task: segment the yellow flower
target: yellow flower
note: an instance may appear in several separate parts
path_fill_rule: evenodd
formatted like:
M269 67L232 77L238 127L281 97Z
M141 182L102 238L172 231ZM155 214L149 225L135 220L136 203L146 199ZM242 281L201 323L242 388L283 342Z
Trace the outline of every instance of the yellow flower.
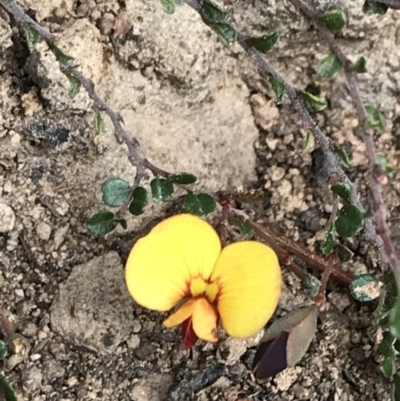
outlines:
M178 304L179 308L164 321L165 327L172 327L183 323L185 346L190 347L198 338L214 342L218 339L217 329L220 320L225 331L234 338L247 338L261 329L274 313L279 299L281 283L281 273L277 257L272 249L261 243L254 241L242 241L231 244L222 249L219 237L213 227L201 218L188 214L181 214L166 219L154 227L148 235L137 241L130 253L126 266L126 279L128 290L136 302L146 308L159 311L167 311Z

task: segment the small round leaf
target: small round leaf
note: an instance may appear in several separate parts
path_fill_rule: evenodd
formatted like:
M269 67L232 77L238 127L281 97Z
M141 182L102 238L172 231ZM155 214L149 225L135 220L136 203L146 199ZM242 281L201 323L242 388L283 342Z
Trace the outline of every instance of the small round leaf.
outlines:
M377 279L373 275L369 274L362 274L355 277L351 283L349 288L352 295L355 300L362 302L368 302L374 300L380 296L380 289L381 285Z
M117 224L114 220L114 214L107 210L103 210L96 212L89 216L87 220L87 228L93 235L97 236L101 236L106 234L114 230Z
M224 22L217 22L211 24L210 27L225 41L227 45L231 46L236 40L236 38L237 34L235 29L228 23Z
M365 124L365 128L367 129L372 128L378 131L379 132L383 131L385 123L384 120L383 116L379 110L374 107L370 105L366 105L365 108L367 119Z
M350 198L351 194L351 189L350 184L349 184L345 182L339 182L331 186L332 191L342 198L343 200L347 200Z
M276 103L279 104L281 103L286 89L284 84L278 81L273 77L268 75L265 79L269 84L274 92L276 97Z
M322 244L321 249L322 247L322 252L324 255L328 255L332 253L334 241L334 225L330 224L325 234Z
M7 346L4 342L0 340L0 360L6 358L6 357L8 354L8 350Z
M338 74L342 68L342 64L338 57L334 55L328 55L328 56L324 58L321 62L319 66L318 73L319 78L322 79L328 79L332 78Z
M0 376L0 387L3 391L5 397L5 401L17 401L17 397L14 390L13 389L7 380L2 376Z
M279 38L279 32L275 31L271 33L260 37L253 37L249 39L249 43L256 49L260 52L264 54L268 52L275 45Z
M246 235L252 232L253 228L250 224L244 221L235 218L234 221L235 221L235 225L239 228L239 230L242 235Z
M152 193L152 196L155 202L159 203L169 201L172 197L174 190L173 185L169 180L162 178L156 178L151 181L150 185Z
M350 249L345 246L341 244L338 244L336 247L337 257L338 255L339 260L343 263L347 262L352 258L353 254L353 253Z
M189 193L185 198L185 205L187 210L192 213L201 216L207 216L211 213L216 209L216 201L211 195L202 193L197 195Z
M367 57L364 55L360 55L354 64L352 68L353 71L357 73L363 73L367 72L366 65L367 61Z
M327 106L327 102L317 97L306 91L300 89L299 94L304 101L311 106L311 108L315 111L320 111L324 110Z
M142 187L138 187L134 189L133 194L133 198L129 208L130 213L136 216L142 214L147 203L148 199L148 194L146 189Z
M335 227L338 234L343 237L351 237L358 233L362 228L364 223L363 216L360 210L356 207L352 205L344 205L341 209L335 223Z
M122 179L118 178L109 178L103 183L101 187L103 194L103 202L107 205L113 207L119 206L122 203L129 198L131 191L132 191L129 183Z
M398 296L391 311L390 316L390 330L391 334L397 338L400 338L400 297Z
M180 184L185 185L194 183L197 179L197 177L192 174L183 172L181 173L179 173L171 175L168 179L169 179L169 181L175 184Z
M326 13L319 17L320 21L330 30L334 32L340 31L346 24L347 23L347 19L345 13L341 10L333 10Z

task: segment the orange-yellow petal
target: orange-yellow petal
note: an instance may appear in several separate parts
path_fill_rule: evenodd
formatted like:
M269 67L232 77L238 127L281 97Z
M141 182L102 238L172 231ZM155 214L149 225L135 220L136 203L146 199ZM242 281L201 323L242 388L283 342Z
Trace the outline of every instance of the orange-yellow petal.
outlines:
M216 280L220 286L220 291L218 295L217 306L221 319L223 328L231 337L244 338L253 335L263 327L273 314L277 306L280 294L281 284L281 272L277 257L271 248L261 243L254 241L243 241L229 245L223 249L217 262L211 278L212 281Z
M192 316L193 322L193 329L197 336L201 339L208 341L213 342L217 341L218 337L217 332L217 314L215 308L204 298L200 298L195 301L194 311Z
M219 237L213 227L199 217L188 214L181 214L166 219L154 227L149 234L137 241L130 253L126 266L125 276L128 289L132 297L141 305L149 309L167 311L187 295L190 287L190 280L194 277L200 276L207 280L210 276L220 253L221 249Z
M168 317L163 323L165 327L170 328L180 324L193 315L195 309L195 305L196 301L193 299L191 299L186 302L175 312Z

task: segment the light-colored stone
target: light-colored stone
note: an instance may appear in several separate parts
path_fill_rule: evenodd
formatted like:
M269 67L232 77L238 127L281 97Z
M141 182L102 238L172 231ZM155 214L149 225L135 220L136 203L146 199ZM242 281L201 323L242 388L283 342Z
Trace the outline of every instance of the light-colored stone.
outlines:
M39 238L44 241L48 241L50 238L52 230L51 226L46 223L42 221L38 223L38 224L36 227L36 233Z
M116 252L111 252L105 255L95 258L84 264L75 266L67 281L60 285L60 290L51 307L51 323L54 330L64 336L67 341L71 341L103 354L113 352L121 342L128 339L133 330L133 307L134 303L127 291L123 277L123 270L119 256Z
M0 233L5 233L10 231L13 230L15 224L15 220L16 218L14 212L10 206L5 203L1 202L0 203Z
M161 374L153 373L147 377L140 379L133 387L131 392L131 396L134 401L165 401L169 388L172 384L173 380L171 376L166 374Z

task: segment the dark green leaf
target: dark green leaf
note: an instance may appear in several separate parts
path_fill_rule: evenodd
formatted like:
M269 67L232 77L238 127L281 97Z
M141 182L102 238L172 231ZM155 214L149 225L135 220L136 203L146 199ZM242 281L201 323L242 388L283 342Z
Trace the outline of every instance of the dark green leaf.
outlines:
M346 151L342 146L335 144L334 143L334 148L335 150L338 154L341 160L342 164L346 167L350 167L351 165L351 161Z
M201 216L207 216L213 212L216 208L216 201L211 195L203 193L197 195L190 193L185 196L185 205L187 210L191 213Z
M352 205L344 205L341 209L335 223L335 227L338 234L343 237L351 237L358 233L362 228L364 223L363 216L360 210L356 207Z
M345 246L341 244L338 244L336 247L337 257L338 255L339 260L343 263L347 262L352 258L353 254L353 253L350 249Z
M235 29L228 23L220 22L216 22L218 23L213 23L210 25L213 30L219 35L220 35L225 42L229 45L231 45L235 42L237 34L236 33Z
M318 73L319 78L322 79L328 79L332 78L339 73L342 68L342 64L338 57L334 55L328 55L327 57L322 60L319 66Z
M253 37L249 39L249 41L250 45L254 47L254 48L262 53L266 53L275 45L279 38L279 32L275 31L267 35L264 35L260 37Z
M271 76L267 76L265 79L270 85L276 96L276 103L279 104L282 102L283 95L285 94L285 85L277 80Z
M206 0L203 0L201 9L204 16L208 19L213 22L225 22L227 19L229 12L215 4L210 1Z
M40 37L39 33L34 27L29 24L23 24L22 27L23 32L26 40L29 51L32 52L38 42Z
M192 174L183 172L181 173L173 174L168 178L169 180L170 181L175 184L191 184L195 182L196 182L197 178Z
M240 232L242 235L246 235L252 232L253 228L252 228L251 224L250 224L239 219L236 219L235 217L235 225L239 228Z
M124 230L125 229L126 231L127 227L127 221L124 219L115 219L114 221L122 226Z
M2 388L5 396L5 400L8 401L17 401L17 397L13 389L7 380L2 376L0 376L0 388Z
M307 131L306 136L303 147L302 152L304 153L308 151L311 147L314 141L313 140L313 135L311 131Z
M306 274L301 283L301 291L306 294L308 298L314 300L318 293L321 285L321 282L316 277L311 274Z
M394 370L394 358L392 357L387 357L381 362L379 367L382 373L386 378L390 378L393 376Z
M167 13L172 14L174 13L176 8L176 4L175 0L161 0L162 5L164 9Z
M341 10L333 10L326 13L319 17L320 21L330 30L334 32L338 32L339 31L346 25L347 21L347 19L345 13Z
M377 163L381 166L383 170L389 178L392 178L393 176L394 171L394 167L390 164L385 156L381 155L377 155L377 160L376 158Z
M168 180L163 178L156 178L152 180L150 184L152 193L153 200L158 203L169 201L171 199L174 192L174 188L172 183Z
M133 192L133 198L129 208L130 213L136 216L142 214L147 203L148 199L148 193L146 189L142 187L136 187Z
M390 315L390 330L391 334L397 338L400 338L400 297L398 296L395 302Z
M6 344L2 341L0 339L0 360L5 358L6 357L8 353L8 349Z
M306 91L300 89L299 93L302 99L308 104L309 104L314 111L321 111L325 109L327 105L327 102L317 97Z
M102 134L100 133L104 132L105 126L104 121L102 117L100 112L97 111L95 114L95 121L96 133L98 134Z
M394 273L391 269L385 269L384 273L383 274L383 282L384 282L387 295L388 296L392 298L392 302L390 303L393 303L395 298L397 297L397 285Z
M323 240L321 248L322 248L322 252L324 255L328 255L332 253L334 240L334 225L332 224L331 223L328 227Z
M70 83L70 85L69 96L72 98L76 96L76 95L79 91L81 86L81 82L79 79L72 75L68 73L65 73Z
M53 41L49 46L56 57L57 61L65 65L69 65L73 62L74 58L65 54Z
M384 120L382 115L379 110L370 105L365 106L365 107L367 118L367 120L365 124L365 128L367 129L372 128L378 131L379 132L383 131L384 127Z
M102 184L101 189L103 193L103 197L102 198L104 203L109 206L114 207L118 206L129 198L132 190L128 182L122 179L118 178L109 178Z
M97 236L101 236L106 234L114 230L117 224L114 220L114 215L112 212L105 210L100 211L96 212L89 216L87 220L87 228L93 235Z
M367 72L366 65L367 61L367 57L364 55L360 55L357 60L354 64L352 68L353 71L357 73L363 73Z
M368 302L373 300L379 297L380 293L380 284L374 276L370 274L362 274L355 277L352 281L350 285L350 291L354 299L360 302Z
M390 356L390 358L394 356L396 352L394 347L396 340L396 339L389 331L385 331L383 335L383 339L379 345L379 350L382 355L386 357Z
M332 191L342 198L343 200L347 200L350 198L351 194L351 185L346 182L339 182L331 186Z
M370 0L366 0L364 3L362 10L364 14L368 15L377 14L384 14L388 11L388 6L383 3L376 1Z

